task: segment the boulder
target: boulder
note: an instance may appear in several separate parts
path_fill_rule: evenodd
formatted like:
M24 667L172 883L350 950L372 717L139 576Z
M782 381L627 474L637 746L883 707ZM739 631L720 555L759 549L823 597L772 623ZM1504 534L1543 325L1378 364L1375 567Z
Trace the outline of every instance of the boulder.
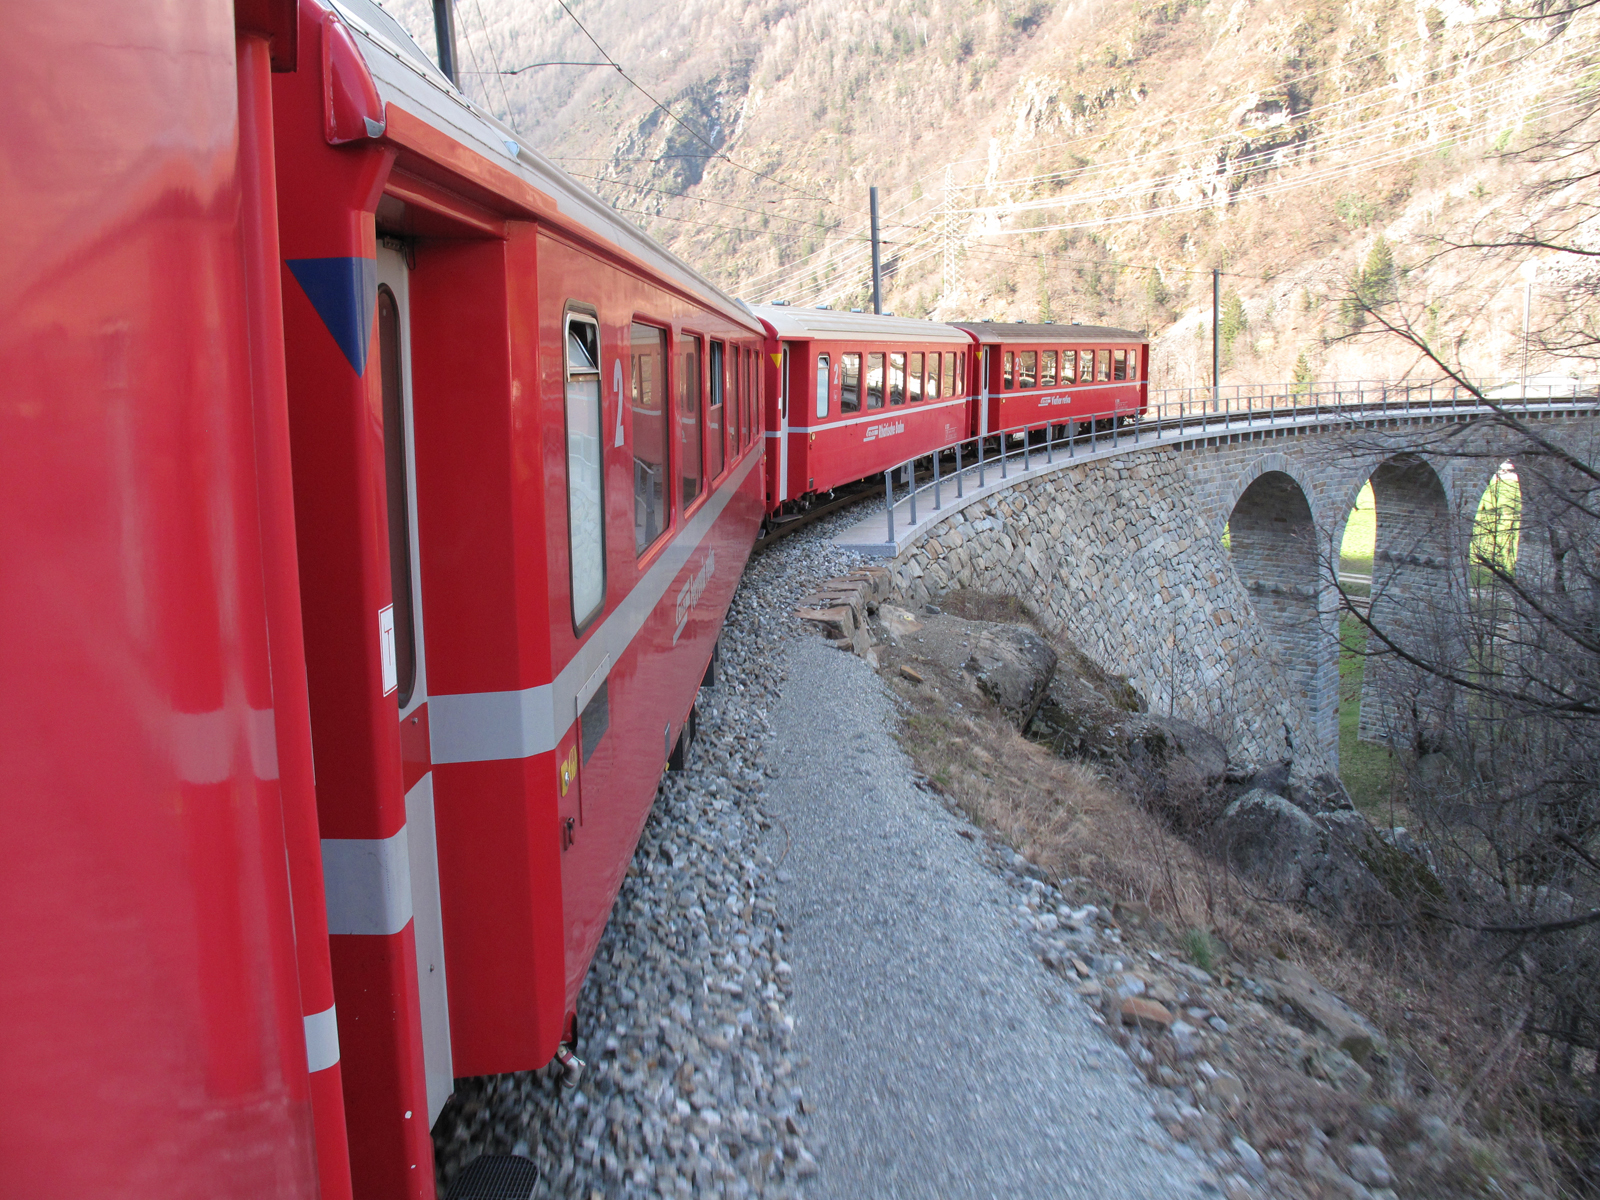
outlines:
M1286 793L1287 797L1304 811L1313 815L1331 811L1354 811L1354 805L1346 789L1337 776L1329 773L1320 773L1313 776L1291 775Z
M1425 861L1392 845L1360 814L1351 810L1321 812L1313 816L1283 797L1256 787L1230 804L1214 827L1218 846L1236 870L1254 880L1275 898L1306 902L1329 915L1351 923L1393 919L1397 905L1424 893L1437 895L1440 887Z
M924 625L908 610L888 604L881 604L878 611L879 621L884 632L891 641L896 641L922 631Z
M1201 782L1208 786L1214 786L1223 782L1228 768L1228 754L1226 745L1222 740L1198 726L1184 720L1168 717L1157 722L1166 729L1177 750L1188 762Z
M965 666L982 692L995 703L1023 730L1028 727L1045 696L1056 668L1058 654L1030 627L1016 624L998 624L985 627L978 635Z
M1261 789L1253 789L1232 802L1216 825L1220 848L1234 868L1267 888L1276 897L1299 900L1306 891L1305 867L1322 852L1323 832L1314 820L1285 798Z
M1271 966L1275 981L1274 990L1279 1002L1290 1005L1300 1016L1356 1064L1364 1064L1375 1051L1382 1052L1386 1049L1385 1039L1362 1015L1324 987L1304 968L1285 960L1272 960Z

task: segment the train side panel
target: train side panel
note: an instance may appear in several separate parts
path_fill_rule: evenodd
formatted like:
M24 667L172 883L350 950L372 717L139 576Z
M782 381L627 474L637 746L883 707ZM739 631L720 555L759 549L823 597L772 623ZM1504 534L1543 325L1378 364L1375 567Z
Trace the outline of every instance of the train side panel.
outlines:
M16 105L2 134L12 168L3 177L0 361L8 384L0 407L1 607L8 639L0 775L9 804L2 883L0 1072L8 1095L0 1135L5 1192L32 1196L310 1197L316 1194L313 1132L284 840L258 475L252 321L245 222L254 202L241 158L237 33L228 6L68 3L10 11L0 65ZM93 1114L93 1150L84 1148L85 1113Z

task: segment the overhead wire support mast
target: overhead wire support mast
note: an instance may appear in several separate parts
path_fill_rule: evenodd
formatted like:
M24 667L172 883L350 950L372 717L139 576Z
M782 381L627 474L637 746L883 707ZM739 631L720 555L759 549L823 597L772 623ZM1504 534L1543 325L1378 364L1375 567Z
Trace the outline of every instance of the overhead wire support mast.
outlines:
M872 297L874 314L882 314L881 292L881 267L878 188L874 185L870 190L871 250L872 278Z

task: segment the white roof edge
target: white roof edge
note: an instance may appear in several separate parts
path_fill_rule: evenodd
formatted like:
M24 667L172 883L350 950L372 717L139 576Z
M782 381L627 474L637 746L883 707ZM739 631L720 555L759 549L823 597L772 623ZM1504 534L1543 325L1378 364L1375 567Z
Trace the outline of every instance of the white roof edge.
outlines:
M973 342L967 333L950 325L927 320L765 304L748 306L752 314L770 323L779 336L826 341L936 343L970 346Z
M382 101L393 104L518 176L554 200L561 215L617 249L630 253L736 322L760 332L748 308L654 240L536 150L521 143L520 135L461 95L389 14L371 0L320 0L338 13L358 40Z

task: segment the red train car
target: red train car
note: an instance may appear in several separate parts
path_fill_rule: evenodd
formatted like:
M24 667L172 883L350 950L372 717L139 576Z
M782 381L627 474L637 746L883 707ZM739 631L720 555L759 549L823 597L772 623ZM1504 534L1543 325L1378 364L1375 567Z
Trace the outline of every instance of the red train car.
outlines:
M966 434L970 424L970 337L952 326L905 318L764 305L751 309L767 329L768 461L767 503L769 511L883 471L948 444Z
M18 9L1 57L30 106L0 136L30 171L6 176L8 262L0 350L12 387L0 411L6 483L4 609L13 641L2 779L14 801L0 1016L27 1036L4 1039L0 1068L12 1095L0 1143L8 1184L29 1195L432 1197L430 1128L456 1076L539 1066L574 1036L575 998L669 754L682 739L726 609L763 514L758 361L765 332L745 311L467 103L371 0L244 0L122 4L67 0L46 10ZM93 1097L97 1153L80 1152L85 1098Z
M964 322L954 326L967 332L980 349L975 361L974 391L980 394L973 434L988 434L1045 426L1077 426L1136 417L1146 409L1148 390L1148 339L1143 333L1101 326L980 322Z
M331 1004L318 879L304 674L294 663L299 631L273 216L261 173L271 168L270 78L297 67L292 6L65 1L5 8L0 65L7 83L0 190L5 270L0 272L0 555L0 608L6 633L0 775L7 826L0 877L0 1080L0 1191L9 1196L227 1198L316 1195L319 1158L341 1171L342 1119L314 1129L305 1017Z

